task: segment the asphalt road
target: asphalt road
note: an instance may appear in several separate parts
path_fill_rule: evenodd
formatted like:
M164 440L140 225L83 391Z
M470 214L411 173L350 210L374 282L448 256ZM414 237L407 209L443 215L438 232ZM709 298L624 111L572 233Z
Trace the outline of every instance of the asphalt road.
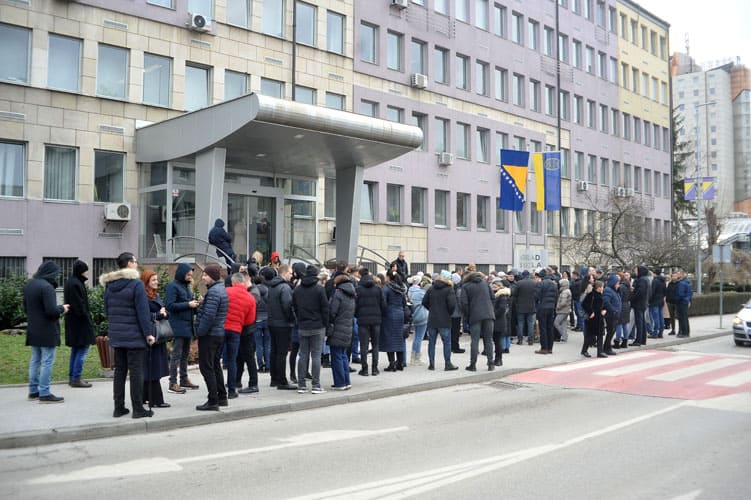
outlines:
M158 433L0 452L0 498L161 498L317 498L366 499L389 498L457 499L494 498L529 499L743 499L751 497L747 481L751 422L751 392L740 392L722 398L699 401L643 396L606 391L497 381L490 383L456 387L380 400ZM716 353L726 338L691 344L692 351ZM751 356L731 345L727 354Z

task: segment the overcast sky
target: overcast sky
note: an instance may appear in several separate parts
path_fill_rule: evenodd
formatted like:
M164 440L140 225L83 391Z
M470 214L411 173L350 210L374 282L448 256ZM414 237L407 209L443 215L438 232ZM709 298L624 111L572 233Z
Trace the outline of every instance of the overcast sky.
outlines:
M670 52L685 52L685 37L687 33L689 38L690 53L699 64L732 58L735 63L736 56L740 56L742 63L751 68L751 30L748 25L751 20L751 2L747 0L714 0L707 2L696 0L635 0L643 7L670 24Z

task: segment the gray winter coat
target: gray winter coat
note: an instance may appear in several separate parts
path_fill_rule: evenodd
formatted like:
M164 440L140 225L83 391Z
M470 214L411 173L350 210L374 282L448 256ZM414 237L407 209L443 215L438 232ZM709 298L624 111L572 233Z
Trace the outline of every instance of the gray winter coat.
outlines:
M488 319L494 320L495 316L493 302L493 294L491 288L479 272L471 272L464 277L460 299L460 304L462 313L470 325Z
M343 282L336 284L330 305L330 322L332 326L328 333L328 341L331 346L344 347L350 347L352 343L353 330L354 324L355 300L355 289L353 285L346 277Z

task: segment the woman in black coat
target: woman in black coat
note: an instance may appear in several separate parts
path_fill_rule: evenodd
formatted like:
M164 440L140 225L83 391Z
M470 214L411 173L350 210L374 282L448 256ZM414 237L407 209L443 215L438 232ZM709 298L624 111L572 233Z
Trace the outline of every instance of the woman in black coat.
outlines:
M403 331L405 320L404 312L406 305L406 289L399 274L395 271L389 271L388 280L384 288L384 294L387 307L382 324L379 350L386 353L389 360L389 365L384 371L392 371L403 370L404 362L405 340Z
M90 383L81 379L83 367L89 350L89 346L95 343L95 337L88 297L87 288L85 282L88 278L88 265L84 262L78 259L73 266L73 272L66 282L64 288L64 302L71 306L64 319L65 325L65 345L71 347L69 367L69 383L70 387L85 388L91 387Z
M604 287L603 281L595 281L592 290L581 303L585 313L586 320L584 341L582 347L581 354L586 357L592 357L587 351L593 339L597 338L597 358L605 358L608 356L602 352L603 329L604 323L603 319L607 311L603 307L603 299L602 294Z
M171 406L164 401L160 379L169 375L168 356L165 342L153 344L149 349L144 359L143 376L143 396L144 402L148 402L150 408L166 408ZM158 320L166 319L168 314L158 293L158 277L154 271L146 270L141 275L149 301L150 312L153 319Z

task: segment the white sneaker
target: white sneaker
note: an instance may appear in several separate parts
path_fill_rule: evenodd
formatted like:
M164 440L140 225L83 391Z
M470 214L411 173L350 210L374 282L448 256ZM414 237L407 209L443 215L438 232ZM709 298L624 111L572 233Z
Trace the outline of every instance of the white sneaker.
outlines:
M312 388L312 394L322 394L326 392L326 390L319 386L316 386Z
M302 388L298 388L297 391L298 394L303 394L307 393L307 388L305 387L300 387Z

